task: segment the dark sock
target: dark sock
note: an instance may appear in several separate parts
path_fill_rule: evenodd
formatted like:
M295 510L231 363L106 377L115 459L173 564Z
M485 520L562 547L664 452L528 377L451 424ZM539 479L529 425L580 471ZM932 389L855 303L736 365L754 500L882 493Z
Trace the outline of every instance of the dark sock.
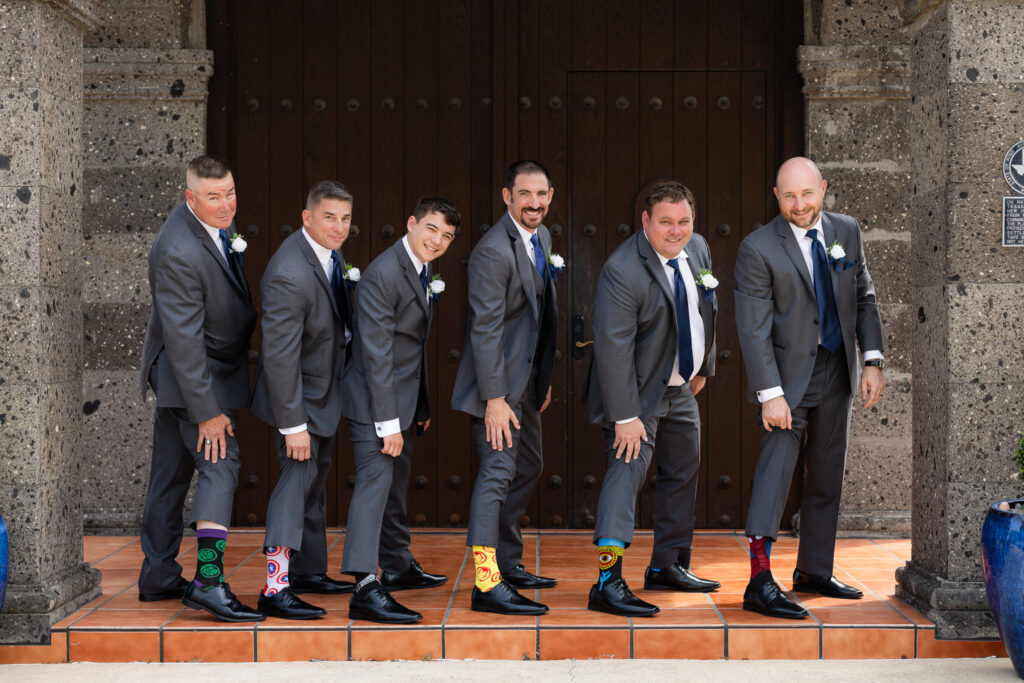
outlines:
M622 560L624 549L616 545L602 545L598 547L599 553L599 572L598 589L601 590L608 581L617 579L622 577Z
M677 554L677 563L682 567L689 570L691 558L692 553L692 549L687 548L685 549L680 549Z
M199 587L213 587L223 582L223 558L226 545L227 531L218 529L199 529L197 533L197 569L193 582Z
M766 537L758 538L750 536L750 548L751 578L753 578L764 571L770 571L770 557L771 547L773 542L771 538Z

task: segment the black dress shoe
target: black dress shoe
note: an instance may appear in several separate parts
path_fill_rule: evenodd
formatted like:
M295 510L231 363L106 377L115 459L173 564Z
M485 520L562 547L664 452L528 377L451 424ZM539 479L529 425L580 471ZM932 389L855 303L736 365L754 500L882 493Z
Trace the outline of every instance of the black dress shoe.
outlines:
M417 561L413 561L404 573L397 573L382 571L380 577L380 583L382 587L389 591L408 589L422 589L435 587L444 584L447 580L447 576L426 573Z
M326 615L326 610L308 603L297 597L291 587L287 587L271 595L261 593L258 599L258 609L267 616L271 616L286 619L298 620L315 619Z
M649 566L645 573L644 590L674 590L688 592L711 592L721 587L720 582L702 579L698 577L689 570L678 563L676 563L655 573Z
M293 593L298 594L306 593L329 594L342 594L352 592L355 586L353 582L333 579L324 574L303 575L289 574L289 585Z
M795 569L793 577L793 592L813 592L831 597L847 599L859 599L863 597L863 593L859 590L841 582L833 576L827 577L803 573L799 569Z
M652 617L660 611L659 607L644 601L634 595L629 588L624 579L620 577L606 582L601 589L596 583L591 587L588 603L588 610L601 611L617 615L631 617Z
M139 600L143 602L148 602L173 599L181 599L189 582L180 576L178 582L175 586L164 591L152 593L139 593Z
M520 564L506 571L501 571L501 575L502 579L517 589L541 589L554 587L558 584L556 579L535 575L526 570L522 564Z
M474 586L471 596L471 611L490 612L517 616L540 615L549 611L547 606L533 601L521 595L508 583L502 581L489 591L483 592Z
M375 580L370 582L355 592L350 599L349 617L353 619L360 619L383 623L412 623L422 620L422 615L401 605L384 589L379 581Z
M181 601L185 606L195 609L201 609L222 620L231 622L260 621L265 620L265 615L242 604L233 593L227 583L223 583L210 587L200 587L193 582L189 582Z
M808 616L808 612L786 596L775 581L770 571L764 570L751 579L744 593L743 606L744 610L759 612L768 616L793 619L801 619Z

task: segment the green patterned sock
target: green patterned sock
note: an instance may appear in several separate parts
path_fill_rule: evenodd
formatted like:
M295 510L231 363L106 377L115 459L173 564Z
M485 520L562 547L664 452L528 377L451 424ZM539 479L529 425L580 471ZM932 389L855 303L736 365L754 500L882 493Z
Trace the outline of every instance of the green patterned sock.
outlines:
M197 568L194 583L201 587L212 587L218 585L224 581L223 557L226 545L227 531L218 529L199 529L197 533Z

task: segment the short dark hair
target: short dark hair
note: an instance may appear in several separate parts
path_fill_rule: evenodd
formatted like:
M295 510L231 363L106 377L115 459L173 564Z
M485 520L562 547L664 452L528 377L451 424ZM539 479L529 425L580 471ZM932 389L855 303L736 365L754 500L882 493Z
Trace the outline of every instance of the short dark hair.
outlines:
M225 160L215 155L209 154L203 154L193 159L189 164L187 168L187 174L193 176L198 179L221 179L227 176L231 172L229 167Z
M511 191L515 183L516 178L522 174L543 174L546 178L550 187L551 181L549 172L541 163L533 160L519 160L510 165L505 171L504 180L504 187Z
M654 183L649 189L644 199L645 209L649 215L656 204L666 200L672 203L676 203L686 200L695 214L696 212L696 205L694 193L686 186L677 180L668 180Z
M305 208L312 212L319 204L324 199L332 199L354 203L353 197L348 188L338 181L330 180L325 180L317 183L311 188L307 196Z
M444 218L446 222L454 228L458 228L461 222L461 217L460 213L453 203L443 198L434 196L428 196L420 199L413 211L413 215L416 221L420 221L423 217L429 213L435 212L441 214Z

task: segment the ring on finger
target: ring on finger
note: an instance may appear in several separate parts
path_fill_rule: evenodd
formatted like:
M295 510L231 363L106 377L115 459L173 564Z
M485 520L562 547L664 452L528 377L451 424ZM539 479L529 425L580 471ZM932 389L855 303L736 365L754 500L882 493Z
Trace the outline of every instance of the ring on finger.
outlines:
M211 445L212 445L212 440L208 438L204 439L204 444L208 446Z

